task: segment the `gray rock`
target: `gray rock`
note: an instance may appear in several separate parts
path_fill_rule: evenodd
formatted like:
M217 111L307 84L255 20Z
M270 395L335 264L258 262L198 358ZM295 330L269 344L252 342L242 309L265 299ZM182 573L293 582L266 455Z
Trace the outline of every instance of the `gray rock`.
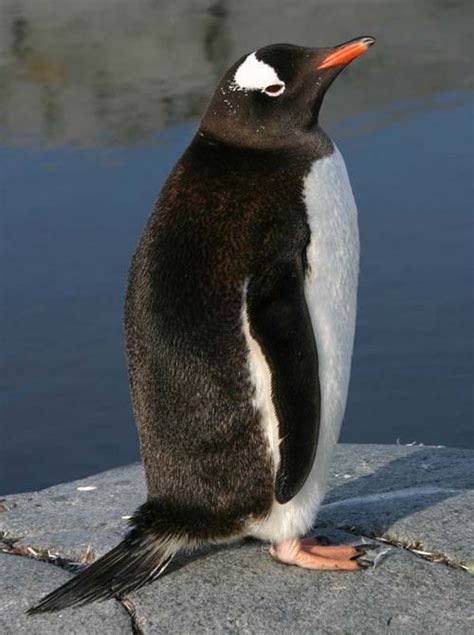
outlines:
M340 445L332 467L328 498L318 517L318 525L351 528L361 534L384 537L442 552L457 561L473 560L473 523L466 521L473 518L474 452L470 450L422 447L362 445ZM101 474L33 493L10 495L3 500L9 512L0 516L0 529L10 537L35 548L47 548L69 558L79 559L91 544L97 557L101 555L119 541L127 527L127 520L122 518L131 514L146 497L142 467L138 464L108 471ZM96 487L89 491L80 491L79 487Z
M441 553L454 562L468 562L474 559L474 452L470 450L422 447L364 446L351 446L350 452L340 448L335 464L337 476L333 477L327 501L318 517L318 526L349 528L360 534L382 537L391 541L419 547L424 550Z
M474 623L472 579L466 571L446 565L473 562L474 538L472 534L474 472L473 467L474 452L446 448L351 445L339 447L333 464L328 497L318 516L317 533L339 541L355 543L377 536L404 547L442 554L444 564L423 559L403 548L395 547L384 561L373 569L350 574L307 571L277 564L269 556L265 545L249 542L207 550L193 556L181 556L159 581L131 595L144 633L362 633L469 633ZM0 525L5 541L53 552L65 558L79 561L90 546L98 557L118 542L127 528L126 519L146 497L141 466L132 465L68 484L59 485L40 492L7 496L2 503L6 511L0 514ZM66 579L66 573L51 565L4 554L0 559L14 581L17 567L23 567L24 583L17 586L15 603L24 607ZM116 601L61 613L29 618L27 622L18 622L17 632L31 632L34 624L41 624L39 632L58 632L66 617L73 616L76 632L108 632L88 619L110 606L123 611ZM10 605L3 606L2 619L9 619Z
M33 605L44 592L50 591L67 581L69 574L55 566L24 557L12 555L0 554L0 574L1 584L0 607L0 633L5 634L54 635L94 633L109 634L130 633L130 620L125 610L118 602L114 601L68 611L61 611L54 615L42 615L28 616L25 611Z
M118 543L127 529L128 524L125 516L129 516L147 498L142 465L133 464L69 483L57 485L39 492L9 495L1 500L8 511L0 515L0 530L7 539L39 549L48 549L62 556L79 561L90 546L97 558Z
M225 634L339 634L378 633L458 635L467 634L474 618L472 587L466 573L422 560L403 550L396 550L377 568L351 573L310 571L278 564L271 559L265 547L257 544L245 544L218 550L185 563L183 567L131 596L142 619L145 632L151 634L175 634L190 635L194 633ZM338 542L353 541L354 536L325 531L325 535Z

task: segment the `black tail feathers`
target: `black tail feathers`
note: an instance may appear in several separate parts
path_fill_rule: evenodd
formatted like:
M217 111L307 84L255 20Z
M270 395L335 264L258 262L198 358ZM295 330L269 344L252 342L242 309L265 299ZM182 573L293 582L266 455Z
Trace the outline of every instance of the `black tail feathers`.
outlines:
M93 601L100 600L123 595L141 587L161 574L181 546L178 538L171 536L158 536L139 528L133 528L122 542L65 584L43 598L39 603L28 610L29 614L59 610L76 605L83 605Z

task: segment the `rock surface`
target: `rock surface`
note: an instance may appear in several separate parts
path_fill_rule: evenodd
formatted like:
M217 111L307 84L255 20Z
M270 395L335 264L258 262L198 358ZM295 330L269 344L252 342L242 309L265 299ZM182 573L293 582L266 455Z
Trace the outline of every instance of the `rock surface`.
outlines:
M127 529L127 518L146 497L141 465L132 465L39 492L6 496L1 502L0 525L5 549L49 560L50 564L20 555L0 554L2 589L0 604L0 630L6 633L132 633L190 633L297 634L389 633L461 635L474 629L474 602L473 579L464 568L474 561L474 469L474 451L440 448L363 445L341 445L333 465L327 500L320 512L315 533L336 541L357 543L369 539L383 539L393 545L387 557L373 568L353 574L308 571L279 564L270 559L265 546L255 542L246 542L179 557L167 575L129 597L137 611L133 621L116 600L48 615L27 617L23 611L32 603L72 575L52 564L96 558L116 544Z
M91 633L112 634L130 632L130 620L124 608L117 602L98 603L90 607L78 608L72 618L65 612L59 613L52 619L50 615L45 614L32 617L27 616L26 611L36 600L46 584L49 588L61 585L69 579L70 575L56 566L24 557L3 554L0 558L0 578L1 582L0 609L0 632L5 635L12 634L27 633L31 635L55 635Z

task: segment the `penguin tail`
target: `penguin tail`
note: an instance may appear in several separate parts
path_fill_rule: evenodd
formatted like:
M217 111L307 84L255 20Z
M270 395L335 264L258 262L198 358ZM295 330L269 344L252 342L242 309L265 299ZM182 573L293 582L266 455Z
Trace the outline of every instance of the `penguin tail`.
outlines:
M122 542L62 586L44 597L38 604L30 608L26 613L31 614L60 610L76 605L83 605L90 602L124 595L142 586L158 577L165 569L184 542L175 536L159 536L150 530L137 527L132 529Z

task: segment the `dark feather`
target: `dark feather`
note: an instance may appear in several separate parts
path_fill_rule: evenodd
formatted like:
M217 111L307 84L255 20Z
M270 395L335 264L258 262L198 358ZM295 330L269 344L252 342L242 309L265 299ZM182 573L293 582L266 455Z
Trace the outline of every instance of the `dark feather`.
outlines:
M134 528L122 542L65 584L46 596L35 606L28 610L28 614L59 610L76 605L83 605L96 600L104 600L112 597L126 594L141 587L161 574L173 557L175 550L171 549L171 539L167 537L161 539L149 534L143 534Z

